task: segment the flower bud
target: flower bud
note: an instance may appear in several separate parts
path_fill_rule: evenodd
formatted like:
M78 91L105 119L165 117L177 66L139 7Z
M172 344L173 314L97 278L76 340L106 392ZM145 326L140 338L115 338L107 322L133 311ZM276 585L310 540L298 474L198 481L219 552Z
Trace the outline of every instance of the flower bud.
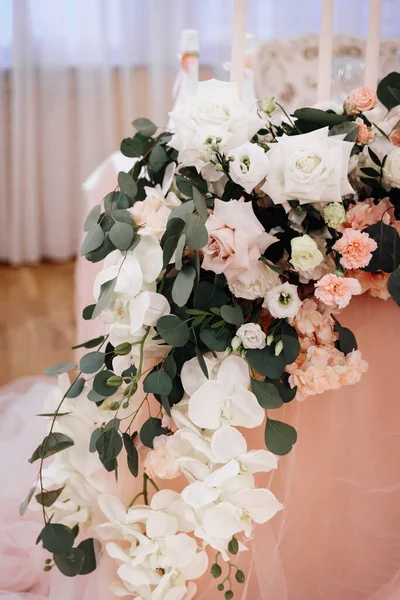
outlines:
M274 338L273 334L269 334L266 339L266 345L269 346L271 345L274 340Z
M271 116L274 111L275 111L277 106L274 97L270 97L263 99L261 102L261 107L263 111L264 112L269 116Z
M231 346L233 351L238 351L240 348L242 344L241 338L240 337L236 335L232 340L231 342Z
M281 353L283 349L283 344L282 340L279 340L275 346L275 356L279 356Z

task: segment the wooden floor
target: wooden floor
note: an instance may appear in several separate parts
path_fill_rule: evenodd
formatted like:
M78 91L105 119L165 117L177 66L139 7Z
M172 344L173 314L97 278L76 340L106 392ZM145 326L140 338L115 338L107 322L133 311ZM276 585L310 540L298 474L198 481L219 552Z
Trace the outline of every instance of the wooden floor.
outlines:
M74 293L74 262L63 264L41 264L37 266L19 267L0 266L0 347L1 351L0 370L0 386L21 376L32 375L42 375L46 367L58 363L73 360L73 353L70 349L75 339L75 329L73 303Z

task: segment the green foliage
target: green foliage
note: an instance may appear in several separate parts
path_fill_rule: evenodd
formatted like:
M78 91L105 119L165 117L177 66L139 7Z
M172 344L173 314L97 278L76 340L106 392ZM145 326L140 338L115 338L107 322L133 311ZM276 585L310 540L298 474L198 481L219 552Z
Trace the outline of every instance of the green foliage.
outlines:
M116 221L112 227L109 233L109 237L111 241L118 250L124 251L128 250L134 238L135 232L132 226L127 223L123 222Z
M23 517L25 514L36 490L36 487L32 487L29 491L28 494L20 506L19 511L20 516Z
M246 358L249 363L258 373L271 379L275 379L280 377L284 370L286 365L284 354L282 352L279 356L275 356L274 350L272 346L267 346L261 350L248 350L246 353Z
M122 438L118 431L119 423L119 419L114 419L106 425L106 427L97 438L95 444L96 449L99 455L100 460L107 471L111 471L116 470L117 464L117 458L121 451L123 446Z
M390 274L388 281L388 290L390 294L397 304L400 306L400 268L398 268Z
M58 498L62 492L65 486L62 487L55 490L41 492L37 494L36 495L35 497L38 503L43 506L48 507L52 506L52 505Z
M339 322L336 319L334 329L338 334L339 338L336 345L340 351L346 355L353 351L353 350L357 350L357 344L356 339L354 335L350 329L341 326Z
M72 347L72 349L85 348L89 349L98 346L104 341L105 337L106 336L100 336L98 337L76 345Z
M330 136L335 135L341 135L345 134L344 141L355 142L359 132L359 126L355 122L349 121L344 121L346 122L339 123L335 125L330 129L329 134Z
M95 310L96 304L92 304L85 307L82 312L82 318L85 320L90 320L92 319L94 310Z
M166 230L163 235L161 239L161 246L163 249L163 266L165 269L168 265L177 247L178 241L184 229L185 225L184 219L177 218L173 218L168 221Z
M160 318L157 323L157 330L161 337L171 346L178 347L184 346L189 341L190 335L190 330L186 322L183 321L178 317L174 315L167 315Z
M132 158L137 158L143 156L143 146L139 138L134 137L132 138L124 138L121 143L120 148L121 153L125 156Z
M153 122L146 118L136 118L132 123L133 127L139 132L143 135L146 136L150 137L154 135L156 133L157 129L156 125Z
M78 365L75 363L61 363L56 365L49 367L45 370L45 375L46 375L50 377L55 377L72 370L76 369Z
M145 379L143 385L143 389L145 393L150 393L155 394L164 395L168 396L172 389L172 381L169 375L165 371L161 370L157 370L150 373Z
M91 209L86 218L84 225L84 231L87 232L95 226L97 225L101 212L101 210L100 205L96 205Z
M57 453L73 445L74 445L74 441L68 436L64 434L57 432L52 432L46 436L41 444L37 448L33 453L28 462L32 463L39 459L44 459Z
M244 323L244 318L242 310L239 305L232 306L226 305L221 306L221 316L224 321L230 324L233 324L239 326Z
M204 195L196 188L193 188L193 200L194 206L196 209L198 213L203 220L203 221L207 221L208 215L207 207Z
M186 237L185 233L182 233L179 238L176 246L175 259L175 267L179 272L182 268L182 266L183 254L186 242Z
M219 352L225 351L228 346L230 346L233 335L231 330L228 327L224 326L218 329L208 328L203 329L200 333L200 338L203 343L211 350Z
M156 173L164 166L169 159L168 155L164 147L160 145L156 145L152 151L149 158L149 165L152 170Z
M262 382L252 378L251 381L251 385L252 391L257 398L258 402L263 408L268 409L276 409L283 405L283 401L276 386L272 383L268 382Z
M93 311L92 315L92 319L96 319L106 307L108 304L114 291L115 286L117 281L117 277L113 279L108 281L107 281L101 285L99 297L96 305Z
M93 380L93 389L97 394L103 398L111 396L115 393L115 387L108 383L111 378L116 376L113 372L109 370L103 370L98 372L95 376ZM122 377L121 379L121 385L122 383Z
M368 233L371 238L375 240L378 245L377 249L372 254L371 262L363 269L370 272L376 272L380 270L390 273L394 271L400 264L400 236L395 228L380 221L380 222L370 226L362 231Z
M172 298L177 306L182 307L186 304L192 292L196 275L195 268L189 265L184 265L180 271L175 279L172 290Z
M267 448L276 455L285 455L290 451L297 440L297 431L290 425L277 420L267 419L267 420L265 432L265 440Z
M222 570L221 566L217 563L213 563L211 567L210 572L213 578L219 578L222 574Z
M193 304L194 308L202 310L208 310L214 307L220 308L230 301L230 296L223 290L219 287L208 281L202 280L199 284L194 295Z
M400 73L396 72L392 72L382 79L378 85L377 90L377 94L378 98L383 105L389 110L399 105L400 103Z
M245 575L243 571L238 569L236 572L235 577L236 581L239 583L243 584L245 581Z
M138 476L139 463L139 459L138 452L132 438L126 431L123 435L123 441L126 453L127 453L127 461L128 467L131 473L134 477Z
M94 351L89 353L88 353L81 358L80 363L80 369L83 373L90 374L94 373L101 369L104 363L105 357L105 353L98 351Z
M302 121L307 121L312 123L316 128L320 128L328 126L332 127L350 120L352 119L346 115L339 115L333 112L330 112L314 108L302 108L294 111L293 116Z
M84 241L81 248L81 255L83 256L99 248L102 244L104 240L105 235L103 230L101 226L95 223L88 232Z
M73 546L75 538L73 531L67 526L60 524L47 523L41 531L40 536L44 549L52 553L61 554L69 551Z
M137 185L135 181L132 176L125 172L121 171L118 175L118 183L120 190L130 198L135 199L137 192Z
M185 225L186 243L190 248L197 250L203 248L207 244L208 238L208 233L203 220L201 216L197 214L192 214L190 213L185 216L186 227Z
M162 427L161 419L153 417L149 417L144 423L141 428L140 433L140 440L146 447L153 448L153 442L154 438L160 435L168 433L168 429Z

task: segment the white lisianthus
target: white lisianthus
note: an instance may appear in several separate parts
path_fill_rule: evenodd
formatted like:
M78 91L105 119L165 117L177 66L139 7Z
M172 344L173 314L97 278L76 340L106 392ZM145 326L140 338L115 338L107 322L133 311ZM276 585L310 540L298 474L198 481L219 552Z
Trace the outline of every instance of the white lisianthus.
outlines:
M229 174L232 180L243 187L248 194L264 179L268 168L268 161L267 156L263 149L256 144L247 141L246 143L230 152Z
M330 203L323 208L323 217L325 221L328 226L334 229L338 229L338 227L346 221L346 213L343 204L334 202L336 203Z
M254 300L257 298L263 298L268 290L279 284L279 274L264 263L260 261L256 261L247 269L242 271L235 277L229 280L228 283L230 291L238 298L244 298L250 300Z
M136 223L141 229L147 233L154 235L160 240L166 229L167 222L172 210L182 203L173 191L169 192L165 198L161 185L157 185L155 188L145 187L146 197L143 201L137 201L131 209L132 215Z
M267 155L269 162L266 182L261 189L271 197L275 204L283 204L290 200L299 200L301 204L317 202L340 202L343 195L354 192L347 179L349 159L353 143L347 142L328 136L329 128L323 128L309 133L295 136L284 136L275 144L271 144L270 149Z
M388 155L383 168L384 181L393 187L400 188L400 148L395 148Z
M278 318L293 318L297 313L302 303L302 302L298 296L297 290L297 286L287 283L285 283L274 288L267 293L263 305L263 307L268 309L273 317Z
M319 249L317 244L309 235L305 234L305 235L294 238L291 241L291 257L290 262L297 271L307 271L315 268L324 260L324 256Z
M170 114L175 129L175 133L169 145L179 151L179 162L188 165L194 165L199 171L206 165L210 156L199 156L207 151L206 143L209 138L221 140L219 144L221 152L226 153L250 140L263 125L263 121L253 112L248 111L242 103L239 97L236 83L213 80L198 83L196 96L189 96L184 104Z
M240 338L242 344L245 349L261 349L265 347L266 343L266 335L261 328L259 324L255 323L246 323L241 325L237 331L236 336Z

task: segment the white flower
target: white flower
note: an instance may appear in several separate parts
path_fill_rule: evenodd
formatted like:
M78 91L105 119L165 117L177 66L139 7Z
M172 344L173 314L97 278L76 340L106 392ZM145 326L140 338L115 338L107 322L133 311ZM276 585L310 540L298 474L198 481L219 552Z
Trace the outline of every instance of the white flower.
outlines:
M385 182L392 186L396 188L400 188L400 148L395 148L388 155L384 165L383 172Z
M247 349L261 349L265 347L266 343L266 335L261 328L259 324L255 323L246 323L241 325L237 331L235 336L239 337L242 342L243 347Z
M297 286L287 283L285 283L274 288L267 293L262 307L268 308L272 316L276 318L290 318L296 315L302 303L297 294Z
M167 222L172 210L182 203L173 191L169 192L165 198L161 185L156 185L156 188L145 187L146 197L143 201L137 201L131 209L132 215L137 225L141 227L142 231L154 235L160 240L166 229Z
M343 195L354 192L347 179L348 165L353 143L347 142L328 136L328 127L305 134L293 136L284 136L275 144L271 144L268 154L269 164L266 182L261 189L268 194L276 204L283 204L290 200L299 200L301 204L317 202L340 202Z
M261 107L262 111L266 113L269 116L273 115L272 114L276 109L277 105L274 97L267 97L261 101Z
M264 124L254 112L246 110L239 98L236 83L213 80L198 83L197 96L189 96L184 104L170 115L176 131L169 145L179 151L179 162L189 165L194 165L199 170L208 163L210 156L199 156L207 151L206 142L209 138L220 139L220 149L226 153L250 140Z
M236 356L230 356L225 359L220 368L216 380L208 380L195 392L189 400L188 415L190 420L200 428L215 430L222 426L231 424L251 428L260 425L264 417L264 411L258 403L254 394L249 391L250 379L248 366L245 360Z
M230 152L229 173L232 180L243 187L248 194L264 179L268 168L268 159L266 154L262 148L256 144L249 142L246 143Z
M249 268L241 272L235 277L229 280L228 284L230 290L236 298L244 298L249 300L253 300L264 297L268 290L279 284L279 274L261 261L256 261L251 263Z
M328 226L334 229L338 229L338 227L346 221L346 213L343 204L339 203L330 203L323 208L323 216L325 221Z
M306 234L301 236L293 238L291 241L291 257L290 262L297 271L307 271L315 268L324 260L324 256L319 249L317 243L308 235Z

